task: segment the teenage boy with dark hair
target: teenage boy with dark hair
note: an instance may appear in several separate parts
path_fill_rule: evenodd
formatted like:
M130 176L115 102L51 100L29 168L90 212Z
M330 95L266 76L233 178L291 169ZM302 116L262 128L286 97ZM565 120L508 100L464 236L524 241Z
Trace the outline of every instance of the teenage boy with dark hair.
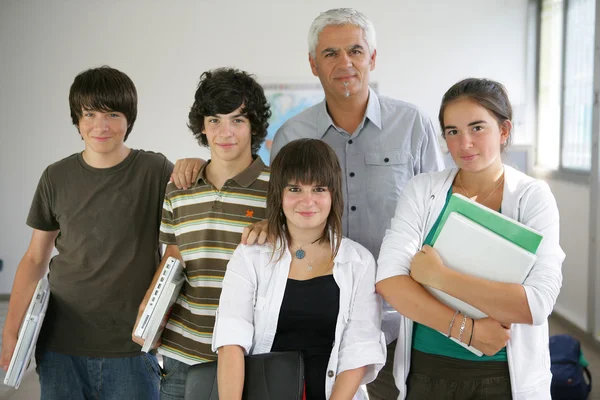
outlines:
M221 285L229 259L240 241L243 227L266 218L266 194L270 173L256 153L266 138L270 109L261 86L247 73L233 69L218 69L203 73L189 115L189 127L201 145L210 148L211 159L201 167L198 179L189 189L179 190L172 182L168 185L163 208L160 241L167 245L164 259L173 256L185 262L186 282L178 299L174 305L164 331L158 351L164 358L164 372L161 384L161 399L184 399L185 379L190 365L216 360L217 356L211 350L212 337L216 311L221 292ZM140 307L137 324L162 268L162 263ZM141 339L133 336L134 341L142 343Z
M153 276L160 257L158 235L163 200L172 165L162 154L131 149L124 144L134 125L137 114L137 94L135 86L129 77L120 71L106 66L81 72L74 80L69 95L71 115L85 146L83 152L74 154L47 167L38 184L27 220L33 232L29 246L17 269L2 338L2 367L6 370L15 347L18 331L37 283L49 271L51 298L37 345L36 356L42 399L158 399L160 375L156 356L140 352L140 346L131 342L130 336L139 304ZM50 260L51 252L55 246L59 253Z

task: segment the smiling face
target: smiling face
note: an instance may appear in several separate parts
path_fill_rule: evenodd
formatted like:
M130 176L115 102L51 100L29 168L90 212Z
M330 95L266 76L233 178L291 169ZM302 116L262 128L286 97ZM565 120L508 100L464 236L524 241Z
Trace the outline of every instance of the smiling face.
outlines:
M326 94L332 96L345 96L346 87L350 95L368 90L369 74L375 67L376 51L370 56L370 50L364 38L363 30L357 26L349 24L345 25L328 25L320 32L314 58L309 55L309 60L313 74L319 78Z
M252 159L251 150L251 125L249 119L241 113L243 106L228 114L220 114L204 117L204 129L202 133L205 134L211 151L211 160L219 159L226 162L243 160L245 163Z
M84 109L78 124L80 134L85 143L85 152L92 153L103 156L111 156L120 152L125 147L124 142L125 137L128 127L127 119L123 113L115 111L108 111L104 112Z
M496 168L502 164L501 155L502 145L506 143L509 137L512 126L511 122L507 120L500 123L491 112L476 102L467 98L460 98L447 104L443 114L445 139L452 158L458 167L469 172L478 172L490 168Z
M329 214L331 209L332 201L331 193L327 187L312 185L308 185L296 182L290 182L284 189L282 195L282 209L287 221L287 225L290 231L308 229L322 232L325 228Z

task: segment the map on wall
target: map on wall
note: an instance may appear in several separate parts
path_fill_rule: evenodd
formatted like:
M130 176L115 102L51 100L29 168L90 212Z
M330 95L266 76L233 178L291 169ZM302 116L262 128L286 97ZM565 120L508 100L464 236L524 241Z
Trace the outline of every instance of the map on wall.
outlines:
M272 116L269 121L268 133L265 141L258 154L267 166L270 162L270 151L273 138L278 129L282 126L284 122L308 108L320 102L324 99L324 93L320 82L313 84L264 84L263 86L267 100L271 107Z
M320 83L303 83L298 84L263 84L265 95L271 107L272 116L269 121L268 133L265 142L258 153L266 165L270 165L270 151L273 138L278 129L289 119L306 109L320 102L324 99L324 93ZM378 86L376 82L371 82L369 86L376 92L378 92Z

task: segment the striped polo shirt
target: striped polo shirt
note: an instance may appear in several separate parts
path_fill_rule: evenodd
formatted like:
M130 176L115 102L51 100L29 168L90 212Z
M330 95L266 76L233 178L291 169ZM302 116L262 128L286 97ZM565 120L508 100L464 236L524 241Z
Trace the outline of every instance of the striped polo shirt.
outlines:
M177 245L185 263L186 282L174 306L162 336L162 343L158 351L162 354L190 365L214 360L218 357L211 350L212 335L217 308L227 264L241 239L241 234L245 226L266 219L266 194L270 175L269 168L265 166L260 157L256 157L250 166L241 173L225 182L221 190L217 190L205 177L207 162L202 168L197 183L185 190L178 189L173 183L168 183L163 208L159 240L166 245Z

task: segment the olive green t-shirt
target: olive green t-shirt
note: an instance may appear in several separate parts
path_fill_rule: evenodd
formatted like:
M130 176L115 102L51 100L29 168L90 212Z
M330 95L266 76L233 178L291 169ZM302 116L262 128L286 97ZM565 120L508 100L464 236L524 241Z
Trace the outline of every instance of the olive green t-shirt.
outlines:
M96 357L120 357L139 354L141 348L131 340L131 334L141 300L150 285L159 260L159 229L165 189L173 166L162 154L132 149L127 158L114 167L103 169L94 168L86 164L80 152L50 165L43 173L33 199L27 222L30 227L45 231L61 230L54 244L59 253L50 261L49 281L51 290L50 301L38 343L39 348L67 354Z

